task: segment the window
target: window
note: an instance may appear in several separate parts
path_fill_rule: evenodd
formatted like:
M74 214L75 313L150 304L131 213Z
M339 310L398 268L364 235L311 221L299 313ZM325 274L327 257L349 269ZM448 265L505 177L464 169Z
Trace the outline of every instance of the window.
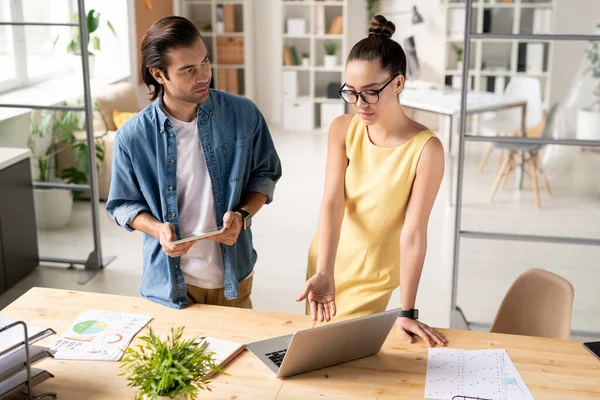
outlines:
M2 65L2 74L0 74L0 89L16 84L17 78L15 56L15 49L12 28L9 26L0 26L0 65ZM5 21L10 20L10 13L8 7L8 2L5 0L0 0L0 20Z
M58 41L55 49L54 44L55 39L70 38L72 27L40 26L25 26L24 31L24 36L26 53L27 77L30 81L36 81L43 80L67 73L71 67L73 55L70 58ZM70 10L68 1L64 0L21 0L17 2L22 5L23 22L48 22L61 23L70 21Z
M55 77L70 72L69 58L57 48L53 48L54 39L59 35L63 36L70 33L70 27L36 26L1 26L0 31L0 61L3 67L3 73L0 79L0 91L4 92ZM0 0L0 20L15 22L67 22L69 18L69 0L47 2L46 0Z
M67 47L72 39L75 28L64 26L0 26L0 62L2 66L0 77L0 93L32 85L44 81L72 74L80 76L82 67L80 56L67 53ZM86 12L92 9L97 10L101 15L100 25L95 34L100 39L101 49L90 63L90 67L95 76L111 78L127 76L130 72L128 9L128 2L121 0L85 0ZM0 0L0 21L21 22L45 22L54 23L77 22L77 0ZM110 21L117 34L115 38L106 22Z

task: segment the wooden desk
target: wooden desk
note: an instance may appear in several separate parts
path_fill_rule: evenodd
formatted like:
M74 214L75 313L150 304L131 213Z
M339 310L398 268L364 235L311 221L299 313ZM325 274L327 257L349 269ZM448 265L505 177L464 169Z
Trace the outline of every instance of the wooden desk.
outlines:
M241 400L246 399L294 399L327 398L339 400L352 399L423 399L428 348L420 341L412 345L400 339L394 329L382 349L377 355L337 366L292 377L285 380L277 380L272 373L249 352L244 352L225 369L230 375L217 376L211 385L213 392L202 393L201 398ZM3 310L3 314L24 320L31 324L55 329L59 334L69 327L79 313L92 308L146 314L155 317L151 324L159 334L166 334L171 326L185 324L187 335L204 334L241 342L247 342L290 333L300 329L310 328L313 324L308 317L301 315L195 305L183 310L175 310L138 298L38 288L34 288ZM600 362L585 350L579 342L494 334L469 331L443 330L452 348L471 349L506 349L535 399L600 399ZM57 391L61 400L131 399L133 391L119 375L119 363L78 361L46 360L38 365L56 376L52 379L38 386L36 390ZM55 337L51 337L40 343L49 344Z

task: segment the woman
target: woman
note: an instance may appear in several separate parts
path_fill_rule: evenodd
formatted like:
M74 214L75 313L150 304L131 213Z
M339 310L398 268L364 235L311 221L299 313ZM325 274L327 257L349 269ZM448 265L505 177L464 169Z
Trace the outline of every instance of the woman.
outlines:
M391 38L396 28L393 23L378 15L372 19L368 37L357 43L349 53L346 69L346 82L340 91L342 98L353 105L358 114L338 116L330 126L325 185L317 234L311 244L308 260L307 281L298 301L308 298L307 309L315 320L327 320L336 315L347 318L377 313L386 310L392 291L400 285L402 316L398 321L398 332L412 343L412 334L420 335L430 346L447 344L444 336L416 319L414 305L426 251L428 219L444 173L444 156L442 144L432 132L406 115L397 98L403 88L406 69L406 56L400 45Z

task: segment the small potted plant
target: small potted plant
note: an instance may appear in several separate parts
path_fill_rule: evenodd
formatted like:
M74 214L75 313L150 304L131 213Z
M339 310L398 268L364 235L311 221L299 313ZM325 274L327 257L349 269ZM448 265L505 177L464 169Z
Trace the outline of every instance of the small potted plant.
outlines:
M463 51L462 47L455 44L452 45L456 60L457 70L460 71L463 69Z
M579 109L577 115L577 128L576 137L581 140L596 140L600 138L600 41L591 41L585 52L587 57L588 65L585 73L591 73L591 76L597 81L593 91L594 100L588 107ZM600 32L600 23L598 29Z
M303 53L302 54L302 66L305 67L309 67L310 58L309 57L309 53L305 52Z
M337 65L337 44L333 41L326 40L323 43L325 55L324 58L324 66L327 68L335 68Z
M101 51L101 43L100 38L97 33L101 23L101 14L92 8L88 13L86 18L87 32L88 54L90 72L90 76L94 76L95 56L95 51ZM73 67L74 71L81 71L81 62L80 58L81 50L79 28L73 28L71 40L69 42L66 49L68 54L73 54ZM116 32L111 22L107 20L106 25L116 38ZM78 23L78 14L76 13L72 15L72 22ZM60 37L56 37L54 41L54 46L55 46Z
M127 348L121 367L128 371L119 375L127 375L128 386L137 388L135 400L182 400L195 399L201 389L211 391L209 387L211 372L222 372L213 360L214 353L206 351L207 343L202 336L187 340L183 338L184 327L180 326L176 328L171 328L171 334L164 342L154 333L151 327L147 327L147 333L139 338L143 343L136 346Z

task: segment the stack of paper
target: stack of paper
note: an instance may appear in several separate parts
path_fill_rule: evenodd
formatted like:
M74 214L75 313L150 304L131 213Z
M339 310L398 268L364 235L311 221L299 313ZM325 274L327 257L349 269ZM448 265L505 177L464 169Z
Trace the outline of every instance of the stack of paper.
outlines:
M207 344L206 352L213 352L213 362L222 369L245 349L245 345L239 343L212 337L204 337ZM211 371L208 376L212 376L217 372Z
M27 380L27 365L31 366L47 358L52 358L52 351L48 348L32 344L46 337L55 333L52 329L47 328L45 329L27 324L28 347L25 349L25 331L22 324L15 324L17 321L11 318L0 315L0 329L6 329L0 333L0 398L12 398L26 390ZM31 368L31 382L34 387L44 381L54 376L43 369Z
M0 333L0 354L23 346L19 344L24 341L24 331L21 325L4 331ZM56 333L51 329L34 326L27 324L27 331L30 345L42 339ZM3 328L17 321L13 319L2 315L0 316L0 328Z
M425 397L429 399L449 399L457 395L486 398L496 400L534 400L505 350L476 350L472 351L447 349L429 349L425 391Z

